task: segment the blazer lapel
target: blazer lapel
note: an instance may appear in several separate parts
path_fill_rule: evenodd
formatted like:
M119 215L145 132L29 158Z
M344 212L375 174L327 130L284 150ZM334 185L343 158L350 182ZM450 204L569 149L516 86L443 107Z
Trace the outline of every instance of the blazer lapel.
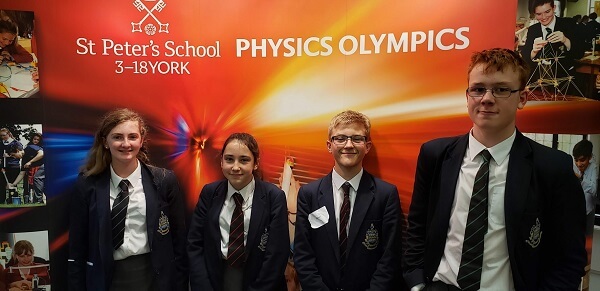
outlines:
M363 222L365 216L369 209L371 204L374 197L374 189L375 189L373 181L372 176L365 171L364 171L359 185L355 202L353 206L352 215L350 223L349 233L348 238L348 250L352 250L353 244L358 234L358 232Z
M155 184L154 178L149 168L146 167L146 165L142 164L142 180L143 190L145 195L146 205L146 218L147 228L148 242L151 249L152 249L154 233L158 228L158 220L159 202L158 196L159 190L157 184Z
M208 212L206 221L210 222L205 226L209 229L208 233L212 235L211 236L212 240L207 240L208 242L213 244L214 248L213 250L207 250L207 252L215 251L219 254L215 257L222 258L221 245L221 237L219 221L220 213L227 195L227 180L223 180L217 187L215 191L212 203ZM220 265L221 261L220 259L216 263Z
M266 206L266 192L260 180L256 180L255 189L253 196L252 202L252 206L250 223L247 237L246 242L246 247L245 251L247 257L250 252L254 250L254 246L257 245L256 240L264 231L264 229L260 229L260 226L265 225L263 222Z
M438 218L438 222L441 226L445 235L447 231L452 207L454 201L456 186L460 170L468 142L468 134L462 137L454 144L449 147L444 157L442 157L442 164L439 170L440 181L439 190L440 195L436 210L439 215L433 216ZM444 173L451 173L448 175L442 174ZM440 229L436 229L435 231L440 231Z
M511 255L513 253L516 243L514 238L518 236L519 227L523 213L524 213L527 199L528 199L530 182L532 178L532 162L530 158L531 148L527 142L526 138L518 131L516 137L510 152L505 191L505 196L504 207L508 249Z
M327 233L328 233L330 242L332 246L333 251L338 262L340 261L339 244L335 212L333 199L332 176L331 172L325 177L324 177L319 186L319 198L318 196L319 204L318 209L325 206L329 215L329 220L326 225Z

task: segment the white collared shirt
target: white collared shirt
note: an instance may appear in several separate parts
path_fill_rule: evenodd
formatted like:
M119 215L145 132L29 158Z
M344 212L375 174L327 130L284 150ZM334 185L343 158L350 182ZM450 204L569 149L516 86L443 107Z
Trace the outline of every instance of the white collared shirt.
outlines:
M111 176L110 183L110 205L111 209L114 202L120 191L119 184L121 180L126 179L130 182L129 191L129 203L127 209L125 224L124 241L122 245L112 253L114 260L119 260L124 259L130 256L143 254L151 252L148 240L146 216L146 201L142 181L140 162L138 161L136 169L126 178L119 177L114 171L111 164L110 169Z
M594 211L595 207L595 199L597 195L597 191L598 187L597 185L598 173L598 166L596 162L594 157L592 157L589 163L588 167L584 172L583 176L580 180L584 192L586 203L586 214L589 214ZM574 172L581 176L581 172L574 162L573 165Z
M253 177L251 182L239 191L237 190L228 182L228 188L226 197L219 216L219 222L221 238L221 250L223 258L227 258L231 218L235 208L235 202L232 196L237 192L241 194L244 200L242 206L242 210L244 214L244 246L246 244L250 221L254 191L255 191L255 181Z
M336 227L339 237L340 219L340 214L341 206L343 202L344 195L341 186L347 181L339 175L334 169L332 172L332 181L333 197L336 221ZM349 232L349 230L352 218L352 214L354 209L355 201L359 184L363 174L363 169L361 169L360 172L348 181L351 186L349 190L350 209L350 213L346 231Z
M484 240L484 250L480 290L515 290L510 265L507 244L505 219L504 202L506 182L509 160L509 153L516 136L516 130L509 138L488 149L492 157L489 167L488 202L488 230ZM472 131L469 135L469 143L464 156L456 188L455 193L444 252L439 266L433 280L439 281L459 287L457 280L461 259L466 225L475 176L483 160L479 153L486 148L472 136Z
M554 30L556 22L556 16L554 16L552 21L548 24L548 26L541 25L542 35L542 37L544 40L547 39L548 31L547 33L546 28L550 28L552 32L556 31Z

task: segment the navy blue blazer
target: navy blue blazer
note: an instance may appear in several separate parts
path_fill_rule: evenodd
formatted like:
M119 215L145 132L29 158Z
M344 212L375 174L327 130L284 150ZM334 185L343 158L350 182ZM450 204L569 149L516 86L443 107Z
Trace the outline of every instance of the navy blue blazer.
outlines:
M70 212L68 282L69 290L77 291L86 290L108 290L111 284L113 272L113 256L110 207L110 170L108 169L97 175L87 176L79 175L71 197ZM142 170L142 182L146 199L146 218L148 239L150 245L155 284L159 290L188 290L187 263L185 253L185 240L186 236L184 203L183 196L175 175L172 171L140 163Z
M517 131L510 153L505 191L504 210L509 258L515 290L577 290L587 262L585 246L585 203L582 188L572 169L572 160L569 155L534 142ZM436 272L443 254L457 181L462 162L468 143L468 134L463 136L437 139L423 144L418 159L412 201L408 217L407 246L403 259L404 276L409 287L421 283L430 283Z
M246 237L244 275L242 285L244 290L287 290L284 273L289 255L289 241L286 198L284 192L273 184L256 179L249 229ZM227 179L205 185L202 190L191 220L187 247L188 257L190 264L190 276L191 290L206 291L219 291L223 289L223 256L221 250L221 239L219 223L219 216L227 195L228 185Z
M339 244L333 198L332 173L318 180L301 187L298 194L297 215L294 244L294 263L303 290L402 290L400 265L401 245L401 210L397 187L379 179L364 171L358 189L352 212L348 236L348 255L344 271L341 272ZM322 226L314 228L309 221L309 215L324 206L329 215L329 220Z

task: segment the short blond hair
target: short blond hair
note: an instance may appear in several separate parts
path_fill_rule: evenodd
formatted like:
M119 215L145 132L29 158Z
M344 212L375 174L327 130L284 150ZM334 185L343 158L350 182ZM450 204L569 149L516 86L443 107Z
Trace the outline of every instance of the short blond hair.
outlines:
M328 130L328 139L331 138L332 133L335 128L341 125L347 125L356 123L361 125L365 128L365 132L367 139L370 139L370 130L371 124L369 118L365 115L359 112L350 110L346 110L334 116L330 122Z

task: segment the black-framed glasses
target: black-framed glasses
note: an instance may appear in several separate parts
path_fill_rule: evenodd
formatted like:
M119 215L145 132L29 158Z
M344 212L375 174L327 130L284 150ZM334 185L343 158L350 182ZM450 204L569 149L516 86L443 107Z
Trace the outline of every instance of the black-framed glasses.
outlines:
M354 135L350 136L344 135L337 135L331 137L331 140L334 144L339 145L345 145L347 142L347 140L351 140L352 143L358 145L363 144L367 141L367 137L362 135Z
M490 89L483 87L469 87L466 91L467 95L473 98L478 98L482 97L489 91L491 91L492 95L496 98L507 98L513 94L514 93L520 91L519 89L512 90L512 89L505 87L490 88Z

